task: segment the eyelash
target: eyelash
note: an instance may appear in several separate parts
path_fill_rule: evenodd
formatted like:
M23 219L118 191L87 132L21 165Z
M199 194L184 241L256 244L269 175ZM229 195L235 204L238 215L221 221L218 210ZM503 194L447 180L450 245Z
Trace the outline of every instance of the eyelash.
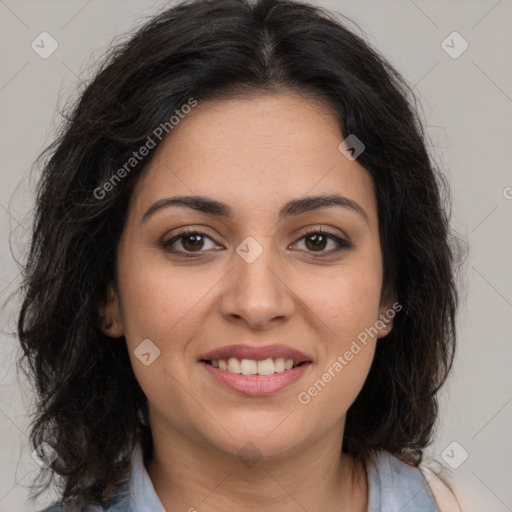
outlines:
M315 251L308 251L316 258L321 258L326 257L344 250L350 249L353 247L350 242L331 233L323 231L321 228L313 228L307 230L297 241L304 239L314 234L323 235L337 243L339 245L336 249L328 251L321 251L315 254ZM162 248L167 252L178 255L181 257L190 258L198 257L201 253L206 251L185 252L176 250L171 248L174 243L188 236L195 235L203 236L213 241L215 241L208 234L198 230L190 229L180 233L168 240L161 243Z

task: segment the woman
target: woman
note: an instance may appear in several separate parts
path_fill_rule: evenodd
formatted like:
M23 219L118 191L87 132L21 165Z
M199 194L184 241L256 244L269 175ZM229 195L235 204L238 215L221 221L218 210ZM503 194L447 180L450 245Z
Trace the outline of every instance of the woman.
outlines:
M418 467L437 418L437 394L453 363L457 301L454 272L456 260L441 192L445 182L429 158L412 94L398 72L332 14L296 1L195 0L163 11L111 54L78 101L44 165L37 201L35 229L25 277L25 297L19 320L19 334L27 369L37 385L39 403L30 438L46 474L58 479L61 501L47 510L198 511L261 510L440 511L428 481Z

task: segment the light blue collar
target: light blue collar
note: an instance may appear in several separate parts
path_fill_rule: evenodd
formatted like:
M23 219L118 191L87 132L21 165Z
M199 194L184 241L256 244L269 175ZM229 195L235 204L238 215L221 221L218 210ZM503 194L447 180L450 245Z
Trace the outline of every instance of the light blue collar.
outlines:
M367 465L369 501L367 512L440 512L427 481L420 470L405 463L387 452L379 452ZM126 499L108 508L106 512L166 512L156 493L151 480L144 465L141 444L137 443L133 449L131 461L131 474L127 491L122 494Z

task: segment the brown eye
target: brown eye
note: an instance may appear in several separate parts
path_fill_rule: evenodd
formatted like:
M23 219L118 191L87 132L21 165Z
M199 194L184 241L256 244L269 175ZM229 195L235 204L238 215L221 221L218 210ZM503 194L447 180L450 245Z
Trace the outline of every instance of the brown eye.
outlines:
M182 247L188 251L195 251L202 248L204 244L204 240L202 239L202 235L196 234L187 235L180 237L181 241Z
M323 250L328 242L328 237L323 234L313 234L305 237L306 243L307 248L314 251L319 250Z
M304 244L307 252L319 253L319 256L326 256L343 250L352 248L352 244L345 240L331 233L325 232L320 229L316 229L308 231L308 232L296 242L296 246L300 241L304 240ZM325 250L328 246L331 241L332 245L330 250Z
M168 252L184 256L192 256L194 255L189 253L201 253L206 252L207 249L217 249L222 247L217 245L211 237L205 233L194 230L190 230L179 234L166 241L162 242L162 247ZM209 241L212 246L208 247L208 241Z

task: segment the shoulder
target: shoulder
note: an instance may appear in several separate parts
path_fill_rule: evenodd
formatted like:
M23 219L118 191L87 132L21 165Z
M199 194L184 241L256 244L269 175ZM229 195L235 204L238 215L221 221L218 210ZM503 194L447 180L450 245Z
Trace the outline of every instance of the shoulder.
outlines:
M421 470L427 481L431 491L435 498L439 507L440 512L461 512L461 507L456 494L448 481L448 479L441 468L436 472L429 466L422 466Z
M369 500L368 512L393 512L397 510L404 512L445 512L440 510L426 479L419 468L409 465L390 453L381 451L375 454L368 463L367 468Z

